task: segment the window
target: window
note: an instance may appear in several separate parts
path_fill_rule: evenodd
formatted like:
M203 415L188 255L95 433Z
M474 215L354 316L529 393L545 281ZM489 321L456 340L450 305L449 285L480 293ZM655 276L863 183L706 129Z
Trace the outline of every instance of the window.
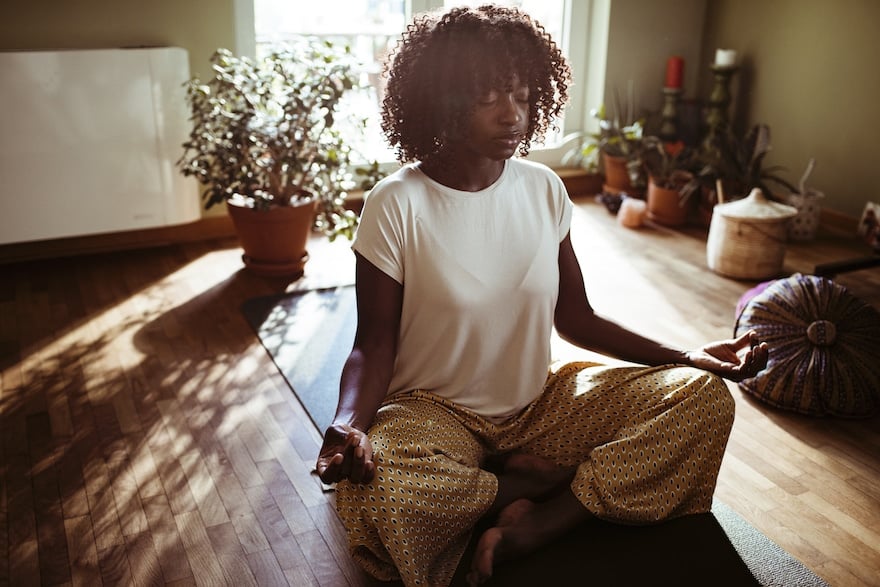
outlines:
M339 107L342 115L337 117L342 132L354 137L363 135L363 140L352 141L355 159L387 161L394 161L394 154L385 141L380 130L378 113L382 98L380 76L383 59L405 27L407 17L404 0L322 0L318 2L291 2L287 0L254 0L255 55L260 58L275 44L294 40L300 36L318 36L339 45L348 45L360 67L359 75L363 90L347 93ZM366 133L357 132L360 125L364 126Z
M287 0L239 0L239 4L253 1L253 46L253 52L258 58L274 44L293 40L299 36L317 36L349 46L360 64L360 79L366 89L350 93L341 108L345 114L338 119L350 125L365 125L365 139L352 143L356 153L364 160L394 161L394 154L385 141L380 129L378 113L382 99L381 74L382 62L413 15L428 10L465 4L478 6L485 0L322 0L318 2L291 2ZM519 6L540 22L569 57L576 81L584 68L570 57L570 35L573 19L586 21L584 3L568 0L495 0L502 4ZM561 124L563 132L571 132L582 127L584 107L582 93L576 84L572 91L572 106ZM559 160L561 149L557 148L562 138L561 133L545 138L545 145L534 145L531 157L551 164ZM238 13L247 13L247 8L240 5ZM587 52L577 45L575 54Z

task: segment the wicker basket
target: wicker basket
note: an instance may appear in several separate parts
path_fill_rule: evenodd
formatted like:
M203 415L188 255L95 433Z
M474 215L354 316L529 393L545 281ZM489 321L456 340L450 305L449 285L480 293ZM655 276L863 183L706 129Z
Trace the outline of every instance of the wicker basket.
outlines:
M722 275L735 278L760 280L778 276L783 266L789 221L797 214L797 208L768 201L759 188L754 188L747 198L729 203L719 204L714 207L707 243L707 262L710 269Z

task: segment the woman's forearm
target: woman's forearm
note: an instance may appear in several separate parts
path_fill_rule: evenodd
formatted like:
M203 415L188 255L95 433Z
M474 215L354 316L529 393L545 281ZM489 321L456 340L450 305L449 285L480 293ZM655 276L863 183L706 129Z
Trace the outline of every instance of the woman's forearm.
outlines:
M633 332L614 322L596 314L588 300L580 265L571 243L569 234L560 243L559 258L560 284L554 322L558 334L565 340L577 346L615 358L635 363L653 366L667 364L692 364L687 352L670 347Z
M341 377L339 402L333 424L350 426L363 432L367 431L388 391L396 356L403 295L403 286L356 253L356 270L358 323L353 347L344 365Z
M633 332L614 322L593 314L590 319L571 329L559 329L560 336L565 340L580 347L626 361L647 365L680 364L690 364L687 352L663 344Z
M344 364L341 379L339 401L333 424L344 424L366 432L386 395L391 377L393 358L380 351L366 352L355 346Z

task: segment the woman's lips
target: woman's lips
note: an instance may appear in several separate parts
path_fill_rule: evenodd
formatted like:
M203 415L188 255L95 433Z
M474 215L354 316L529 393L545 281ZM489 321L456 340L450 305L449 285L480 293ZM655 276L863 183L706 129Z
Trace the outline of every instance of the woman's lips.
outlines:
M506 134L495 137L495 141L503 144L509 147L516 147L520 143L522 136L518 133L514 133L510 134Z

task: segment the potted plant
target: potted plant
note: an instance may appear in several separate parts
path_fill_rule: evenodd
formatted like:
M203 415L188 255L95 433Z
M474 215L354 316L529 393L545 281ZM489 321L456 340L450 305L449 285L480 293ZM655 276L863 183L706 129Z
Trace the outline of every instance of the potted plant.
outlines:
M577 193L594 195L600 193L604 182L604 178L600 171L599 152L599 135L597 134L579 131L563 137L563 143L574 142L573 146L564 154L561 160L562 168L583 170L586 174L575 182L569 179L574 185Z
M357 85L349 50L323 41L307 41L273 50L260 61L235 56L227 49L218 49L211 58L213 75L205 84L196 77L186 84L186 97L191 110L192 129L178 164L182 174L196 177L205 188L202 196L206 208L225 202L242 245L244 264L258 274L300 277L308 257L306 246L311 229L317 229L332 238L341 235L351 238L357 223L357 214L345 208L346 190L354 186L349 169L350 149L334 125L337 107L343 95Z
M605 190L611 193L625 193L638 196L644 193L646 181L639 159L641 153L644 122L634 118L632 100L628 101L625 111L621 108L619 95L615 91L615 105L609 118L603 105L592 111L592 115L599 120L599 131L598 148L602 154L602 160L605 173Z
M695 162L692 149L681 142L667 142L653 135L643 138L640 158L642 165L648 176L647 201L646 205L648 217L655 222L668 226L681 226L687 222L693 202L692 195L700 186L693 172Z
M754 188L759 188L768 199L780 202L785 202L786 196L778 191L781 186L791 193L798 190L779 174L784 168L780 166L764 166L764 159L771 149L769 125L756 123L742 138L729 134L713 143L710 148L704 148L698 155L700 163L696 176L702 185L701 214L709 221L715 204L743 198L749 195Z

